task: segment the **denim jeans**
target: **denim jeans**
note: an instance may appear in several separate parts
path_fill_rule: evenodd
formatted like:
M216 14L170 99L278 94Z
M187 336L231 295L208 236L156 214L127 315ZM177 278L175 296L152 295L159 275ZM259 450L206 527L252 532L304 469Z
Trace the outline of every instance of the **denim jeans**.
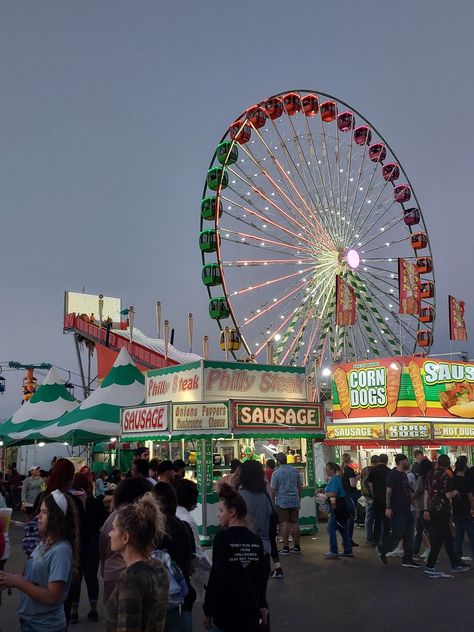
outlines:
M34 623L21 618L20 619L20 628L21 632L37 632L37 628ZM64 630L57 630L54 632L66 632L66 628L62 629Z
M442 512L438 513L432 512L430 518L430 538L431 548L427 563L428 567L434 568L440 551L444 543L447 553L453 568L459 565L461 561L455 553L454 548L454 542L450 526L450 514Z
M333 513L331 512L328 517L327 532L329 536L330 552L337 554L338 550L337 534L338 532L342 535L344 553L352 553L352 546L351 541L347 527L347 523L338 523Z
M421 546L423 538L423 533L426 532L429 537L430 529L430 522L424 520L423 515L423 511L419 511L416 522L416 533L414 543L414 554L417 555L420 553Z
M408 563L412 562L414 538L414 518L412 512L397 513L393 515L390 523L391 529L383 541L381 551L386 554L394 550L401 539L403 541L404 554L403 557L403 563Z
M192 632L192 616L191 611L185 611L178 607L166 611L166 621L164 631L167 632Z
M374 515L375 517L374 509L373 500L366 497L366 509L365 518L366 540L372 543L374 540Z
M349 537L352 543L353 538L354 526L356 514L357 499L350 495L346 493L346 499L347 509L349 513L349 518L348 518L346 526Z
M467 534L471 549L471 555L474 560L474 521L471 515L461 517L457 516L454 517L455 529L455 541L454 546L456 555L461 558L463 554L463 545L465 534Z
M373 539L376 545L379 545L381 541L388 537L388 533L390 529L390 524L388 519L385 514L385 504L375 504L375 502L373 506L374 516L374 528Z

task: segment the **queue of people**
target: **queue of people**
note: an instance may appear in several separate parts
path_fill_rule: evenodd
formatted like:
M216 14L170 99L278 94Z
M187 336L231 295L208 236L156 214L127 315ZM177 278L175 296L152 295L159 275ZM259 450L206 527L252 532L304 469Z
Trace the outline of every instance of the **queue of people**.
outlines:
M448 455L442 454L433 462L426 458L421 450L416 450L411 468L407 455L395 454L393 470L388 467L388 455L372 456L370 464L358 475L350 463L350 454L343 454L342 467L335 463L327 463L326 470L328 482L323 496L319 499L321 503L325 502L328 515L329 550L324 556L330 560L339 557L337 534L341 536L344 556L353 557L352 547L357 546L352 536L357 504L361 503L365 510L366 543L374 546L381 563L387 564L390 557L402 557L402 567L415 569L423 567L426 574L437 577L447 574L436 567L440 550L444 546L450 562L452 574L470 571L470 565L465 561L474 559L474 468L468 468L467 457L458 457L453 470ZM470 545L470 556L463 556L463 545L466 535ZM360 479L361 499L357 497L357 484ZM421 552L423 543L426 549Z

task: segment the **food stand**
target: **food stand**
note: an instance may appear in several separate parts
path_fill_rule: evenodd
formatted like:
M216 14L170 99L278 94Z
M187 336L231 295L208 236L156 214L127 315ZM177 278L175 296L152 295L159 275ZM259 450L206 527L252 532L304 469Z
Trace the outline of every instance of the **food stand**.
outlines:
M316 527L314 455L314 442L324 440L322 409L320 405L307 401L306 391L307 385L304 369L299 367L231 363L202 360L190 364L149 371L146 378L146 405L122 410L122 441L138 440L147 441L152 456L160 458L183 458L187 465L187 476L195 480L199 489L198 505L194 513L203 541L209 540L218 530L217 510L218 498L215 489L216 481L229 472L231 459L254 458L263 463L281 450L288 454L288 461L302 474L303 488L300 515L300 525L303 532L313 532Z
M452 460L465 453L472 463L474 440L474 364L408 356L403 356L341 364L333 367L333 423L326 425L326 444L336 446L338 453L349 452L362 467L368 464L373 453L386 452L391 456L402 450L410 456L414 448L423 448L433 459L439 451L448 454Z

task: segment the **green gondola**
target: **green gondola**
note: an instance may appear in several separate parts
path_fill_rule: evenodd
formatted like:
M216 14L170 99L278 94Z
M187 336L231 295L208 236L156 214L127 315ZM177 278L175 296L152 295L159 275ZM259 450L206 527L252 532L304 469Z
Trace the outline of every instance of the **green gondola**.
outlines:
M222 141L218 146L216 151L216 155L218 160L221 165L227 164L228 165L236 163L238 158L238 150L235 144L230 141Z
M217 251L217 241L218 239L216 231L213 229L208 229L200 232L199 241L199 245L201 252L211 253Z
M212 190L216 191L220 184L221 189L225 189L228 185L228 175L223 167L213 167L208 171L207 178L207 186Z
M214 263L212 264L207 264L203 266L202 273L202 280L205 286L214 286L222 284L222 278L219 265Z
M220 319L229 318L230 312L227 300L225 297L217 297L211 299L209 303L209 314L212 319Z
M216 209L219 219L222 215L222 204L220 200L218 202L216 197L210 196L202 199L201 204L201 217L206 220L213 221L216 219Z

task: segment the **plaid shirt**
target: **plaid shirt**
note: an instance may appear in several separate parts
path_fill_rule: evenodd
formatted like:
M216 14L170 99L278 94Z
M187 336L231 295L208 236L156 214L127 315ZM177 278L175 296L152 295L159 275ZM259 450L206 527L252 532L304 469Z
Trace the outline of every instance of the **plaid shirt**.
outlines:
M450 491L450 480L444 468L439 467L429 473L426 479L425 488L428 492L428 507L430 512L435 513L448 513L450 510L450 500L446 497L446 492Z

